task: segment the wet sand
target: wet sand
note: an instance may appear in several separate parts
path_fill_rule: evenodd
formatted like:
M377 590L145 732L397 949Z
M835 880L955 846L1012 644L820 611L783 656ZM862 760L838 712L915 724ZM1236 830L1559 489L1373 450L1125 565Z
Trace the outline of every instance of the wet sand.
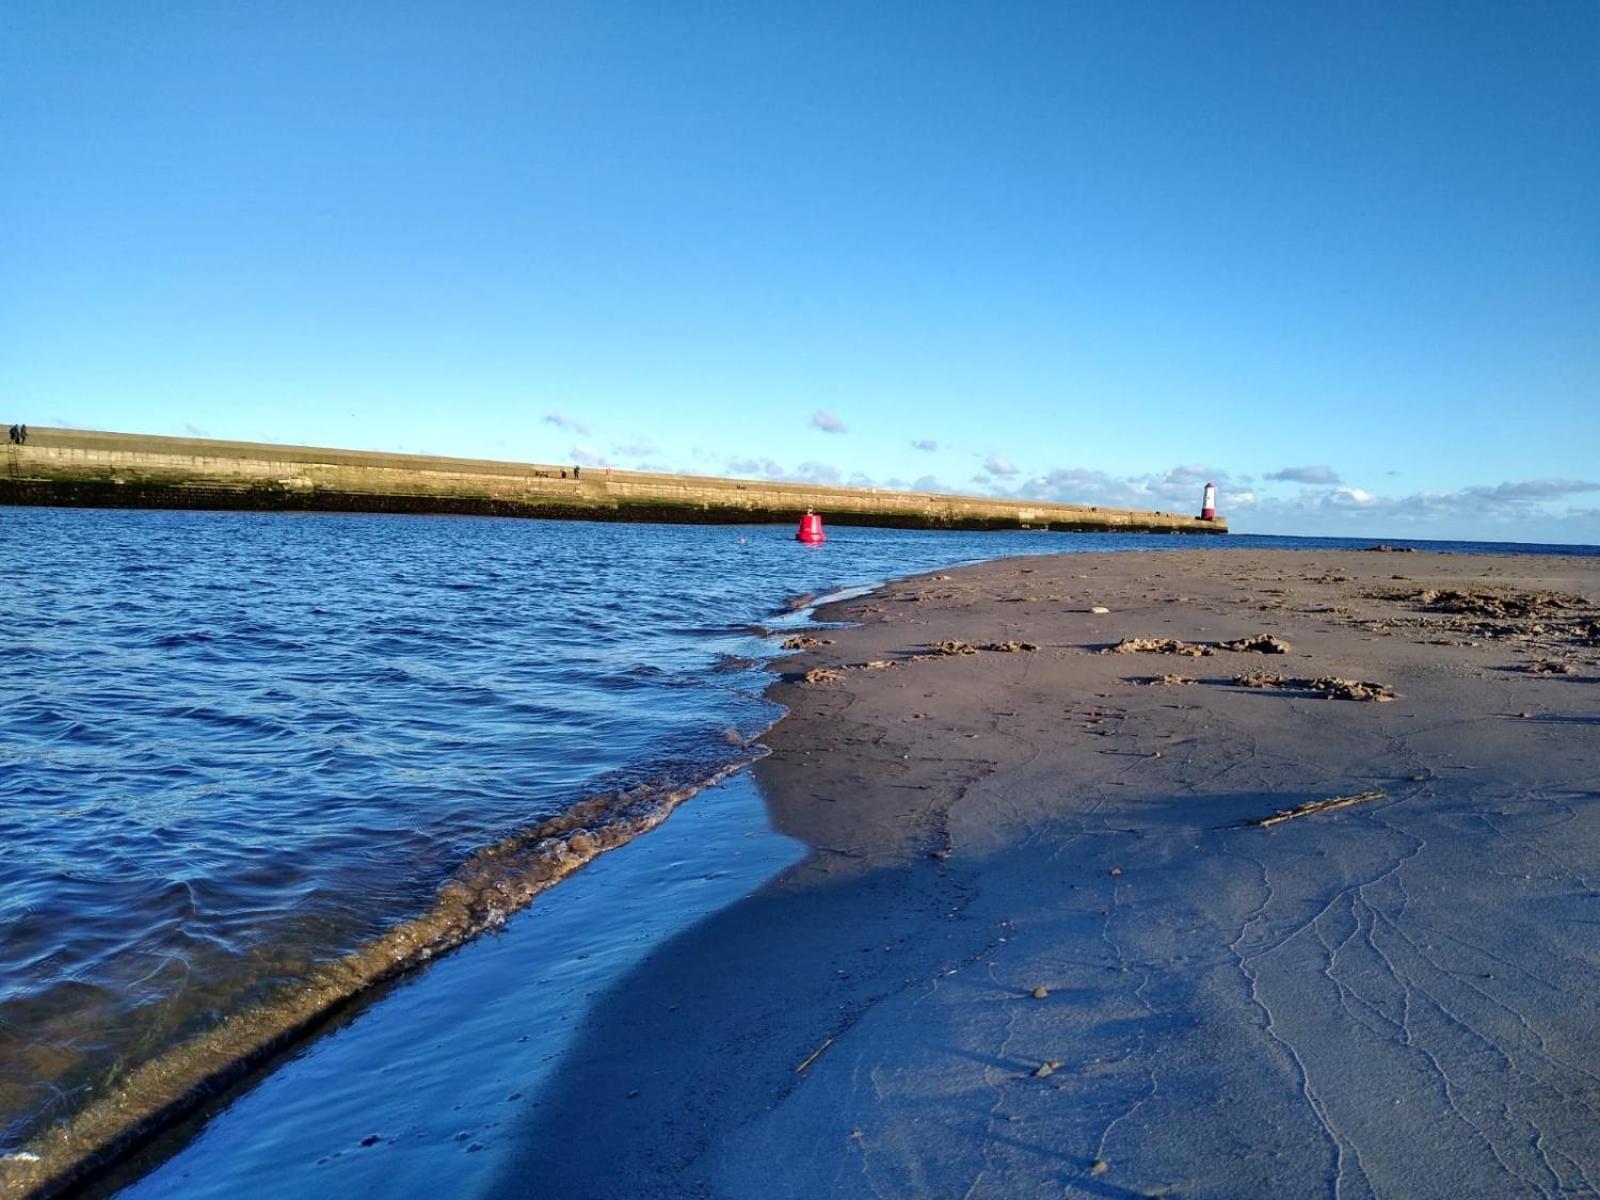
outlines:
M774 695L791 708L756 770L775 827L812 851L769 885L668 940L592 1005L560 1065L508 1130L513 1145L481 1192L490 1196L1449 1197L1594 1197L1600 1175L1600 717L1600 561L1556 558L1233 550L1009 560L905 581L820 614L855 623L791 659ZM1286 654L1219 646L1265 632L1289 645ZM1167 651L1109 652L1122 639L1173 639Z

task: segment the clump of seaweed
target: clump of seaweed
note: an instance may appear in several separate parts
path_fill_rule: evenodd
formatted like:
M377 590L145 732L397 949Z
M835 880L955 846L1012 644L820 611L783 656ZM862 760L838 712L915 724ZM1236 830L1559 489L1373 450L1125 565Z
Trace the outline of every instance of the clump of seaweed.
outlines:
M1585 597L1563 592L1525 592L1426 588L1409 597L1420 607L1432 612L1501 619L1552 615L1565 611L1586 609L1591 607Z
M1215 643L1190 643L1172 638L1131 637L1123 639L1101 653L1166 653L1193 657L1212 656L1218 649L1236 652L1255 652L1271 654L1288 654L1293 649L1288 642L1264 632L1237 639Z
M1233 678L1236 686L1255 689L1282 689L1316 694L1324 698L1373 702L1387 702L1396 699L1396 693L1387 685L1331 676L1311 678L1291 678L1267 671L1253 671Z
M1285 687L1294 683L1280 674L1257 670L1236 677L1233 681L1237 686L1260 689Z
M1576 668L1570 663L1563 660L1553 659L1540 659L1528 664L1524 669L1529 674L1571 675L1576 673Z
M1266 633L1259 633L1243 638L1219 643L1219 648L1236 652L1256 652L1270 654L1289 654L1293 648L1286 641Z
M1308 689L1322 694L1324 698L1374 702L1388 702L1397 698L1395 692L1388 685L1330 676L1312 679L1307 683Z
M1213 649L1209 646L1197 643L1188 643L1172 638L1124 638L1101 653L1163 653L1196 657L1213 655Z

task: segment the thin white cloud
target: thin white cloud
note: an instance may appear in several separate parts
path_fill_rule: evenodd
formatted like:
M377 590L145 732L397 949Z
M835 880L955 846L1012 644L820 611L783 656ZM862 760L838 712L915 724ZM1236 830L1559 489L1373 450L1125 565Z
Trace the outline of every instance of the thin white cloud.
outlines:
M573 446L569 453L570 458L577 464L584 467L604 467L610 465L607 459L601 454L589 447L583 446Z
M1381 503L1377 496L1360 488L1340 486L1325 495L1324 503L1335 506L1369 509Z
M612 445L611 453L619 457L644 457L656 453L656 448L650 442L642 441Z
M824 432L832 434L841 434L847 432L847 427L839 418L824 410L820 410L813 414L811 421L812 426Z
M984 459L983 468L988 475L996 477L1009 477L1018 474L1018 468L1006 458L996 455L990 455Z
M553 412L545 415L542 423L570 432L576 433L583 436L588 436L590 432L588 425L581 420L562 414Z
M1226 496L1254 496L1245 488L1230 488L1228 473L1213 466L1199 465L1181 465L1158 473L1128 476L1114 476L1105 472L1084 468L1057 468L1025 482L1008 494L1053 502L1164 511L1199 511L1204 484L1213 481Z
M1576 494L1600 491L1600 482L1554 479L1536 479L1519 482L1506 482L1490 487L1483 486L1471 487L1463 490L1475 497L1487 499L1493 503L1519 503L1562 498Z
M1297 467L1286 467L1266 475L1265 479L1274 481L1299 483L1318 486L1331 486L1341 484L1342 480L1334 469L1326 465L1312 465Z
M726 468L729 476L778 479L785 475L782 465L770 458L734 458L727 461Z
M836 485L841 483L842 476L839 469L827 463L809 461L800 463L792 475L787 477L795 481L821 484Z
M932 439L917 439L910 442L911 448L924 452L936 452L938 449L938 442Z
M1589 542L1600 540L1600 507L1579 508L1569 502L1600 490L1600 482L1562 479L1534 479L1462 487L1448 491L1425 491L1388 495L1349 485L1304 487L1292 496L1262 495L1243 489L1235 491L1220 483L1219 511L1237 518L1235 528L1247 527L1253 531L1356 536L1403 535L1432 538Z

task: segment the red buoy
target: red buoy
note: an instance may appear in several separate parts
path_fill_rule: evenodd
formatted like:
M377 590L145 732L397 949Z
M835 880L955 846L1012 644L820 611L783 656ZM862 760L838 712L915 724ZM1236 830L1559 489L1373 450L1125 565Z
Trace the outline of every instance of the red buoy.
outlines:
M1216 491L1214 483L1208 482L1204 487L1201 519L1209 521L1215 519L1216 513Z
M826 540L821 517L817 514L809 510L802 516L796 536L796 540L808 544L820 544Z

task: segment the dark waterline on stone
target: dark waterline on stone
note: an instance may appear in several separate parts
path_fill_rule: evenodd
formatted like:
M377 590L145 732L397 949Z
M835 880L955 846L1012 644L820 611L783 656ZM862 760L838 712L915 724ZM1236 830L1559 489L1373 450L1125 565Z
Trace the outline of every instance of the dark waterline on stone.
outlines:
M627 526L475 520L39 510L3 513L0 595L9 616L7 663L0 685L0 1153L88 1106L141 1064L284 995L441 908L439 887L491 847L587 802L583 833L601 832L621 805L617 838L653 823L652 804L696 786L746 753L739 744L777 714L760 696L773 643L749 631L795 596L1001 555L1086 550L1368 544L1235 537L1202 544L1181 537L837 530L822 551L795 545L787 528ZM451 923L443 945L495 921L481 895L469 921ZM1431 546L1478 551L1512 548L1460 543Z

